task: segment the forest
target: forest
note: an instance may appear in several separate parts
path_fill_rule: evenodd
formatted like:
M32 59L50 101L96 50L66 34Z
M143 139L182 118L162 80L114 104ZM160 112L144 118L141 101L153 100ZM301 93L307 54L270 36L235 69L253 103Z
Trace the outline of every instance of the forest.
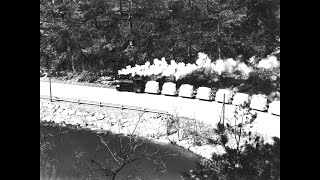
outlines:
M236 58L245 63L252 57L264 58L280 49L280 0L40 0L40 67L55 71L90 72L103 72L107 74L114 74L120 69L130 65L143 64L154 59L165 57L168 62L173 59L177 62L192 63L196 61L199 52L205 53L213 60L219 59ZM281 60L279 52L276 59Z

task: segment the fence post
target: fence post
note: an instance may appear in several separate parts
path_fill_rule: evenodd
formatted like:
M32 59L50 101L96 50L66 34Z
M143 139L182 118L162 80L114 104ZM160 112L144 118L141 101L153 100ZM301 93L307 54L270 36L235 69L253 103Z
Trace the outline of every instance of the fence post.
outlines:
M195 118L194 121L194 146L196 146L197 142L196 144L197 140L197 134L198 136L197 131L197 122Z
M52 98L51 85L51 73L49 69L49 81L50 95L50 102L52 102Z
M225 113L225 93L223 96L223 105L222 109L223 113L223 124L224 126Z

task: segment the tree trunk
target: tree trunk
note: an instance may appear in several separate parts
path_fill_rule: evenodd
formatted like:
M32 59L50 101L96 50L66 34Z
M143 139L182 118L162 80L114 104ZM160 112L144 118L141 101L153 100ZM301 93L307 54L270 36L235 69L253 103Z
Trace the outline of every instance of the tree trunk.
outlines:
M221 55L220 42L221 37L220 36L220 17L218 17L218 27L217 25L218 31L218 58L221 59Z
M152 52L151 54L153 46L152 40L153 42L153 38L151 37L149 37L148 42L147 51L147 55L146 59L149 60L147 59L151 59L151 56Z
M73 71L75 72L75 68L74 55L72 53L71 58L71 66Z
M94 22L96 30L97 29L99 29L97 21L97 19L98 18L94 17Z
M136 64L137 59L135 54L136 52L134 46L135 48L135 44L133 40L133 25L131 13L132 7L132 0L129 0L129 16L128 16L130 31L130 42L131 46L134 51L132 56L133 58L133 62Z
M132 7L132 2L133 1L129 0L129 16L128 17L130 29L131 36L133 33L133 26L131 13Z
M174 16L172 16L172 20L173 26L172 27L173 33L172 42L171 40L172 46L172 56L174 60L176 60L175 55L174 51L175 52L174 44L175 46L175 38L174 40L175 36L175 31L174 20Z
M113 174L112 179L113 180L115 180L117 174Z
M120 12L121 19L122 21L123 14L122 1L123 0L119 0Z
M192 46L191 48L192 42L191 43L191 38L189 35L189 41L188 54L189 60L191 63L191 50Z

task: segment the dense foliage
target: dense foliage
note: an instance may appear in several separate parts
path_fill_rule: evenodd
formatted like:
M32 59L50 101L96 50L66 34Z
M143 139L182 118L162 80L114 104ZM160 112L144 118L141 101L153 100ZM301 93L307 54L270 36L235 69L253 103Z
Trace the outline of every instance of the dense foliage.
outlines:
M190 174L183 175L192 179L213 180L280 180L280 139L275 137L273 144L265 143L257 137L251 144L247 143L245 147L244 151L238 154L235 149L228 149L228 152L222 155L213 154L212 159L206 160L208 159L203 160L198 164L196 169L191 171Z
M194 170L182 174L184 178L207 180L280 180L280 138L276 137L272 137L272 142L266 142L259 134L254 134L250 131L250 127L256 118L256 114L252 114L248 108L248 104L237 108L235 112L235 118L232 120L226 120L226 122L219 122L214 130L214 131L218 138L211 140L212 145L219 145L223 147L225 153L213 153L211 159L204 159L199 162Z
M97 72L101 70L105 73L114 73L118 70L128 65L142 64L151 59L163 57L185 63L194 62L199 51L207 54L213 59L235 58L242 54L243 62L253 56L264 57L278 49L280 45L280 0L169 0L58 0L40 0L40 66L59 71L63 70L70 71L84 71Z

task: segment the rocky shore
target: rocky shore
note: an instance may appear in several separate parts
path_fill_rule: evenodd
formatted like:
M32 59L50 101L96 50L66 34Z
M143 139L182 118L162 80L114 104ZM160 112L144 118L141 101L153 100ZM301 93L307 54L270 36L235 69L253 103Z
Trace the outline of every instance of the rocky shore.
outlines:
M101 107L93 105L89 105L65 102L58 101L54 102L48 101L50 100L40 99L40 122L53 122L62 126L67 126L71 125L80 128L89 129L97 132L98 133L109 132L120 135L133 135L146 138L156 143L169 144L169 143L178 145L196 154L205 158L210 158L212 152L223 153L222 147L217 146L210 144L210 140L215 138L212 133L213 127L196 121L192 119L183 118L172 116L154 113L107 107Z

